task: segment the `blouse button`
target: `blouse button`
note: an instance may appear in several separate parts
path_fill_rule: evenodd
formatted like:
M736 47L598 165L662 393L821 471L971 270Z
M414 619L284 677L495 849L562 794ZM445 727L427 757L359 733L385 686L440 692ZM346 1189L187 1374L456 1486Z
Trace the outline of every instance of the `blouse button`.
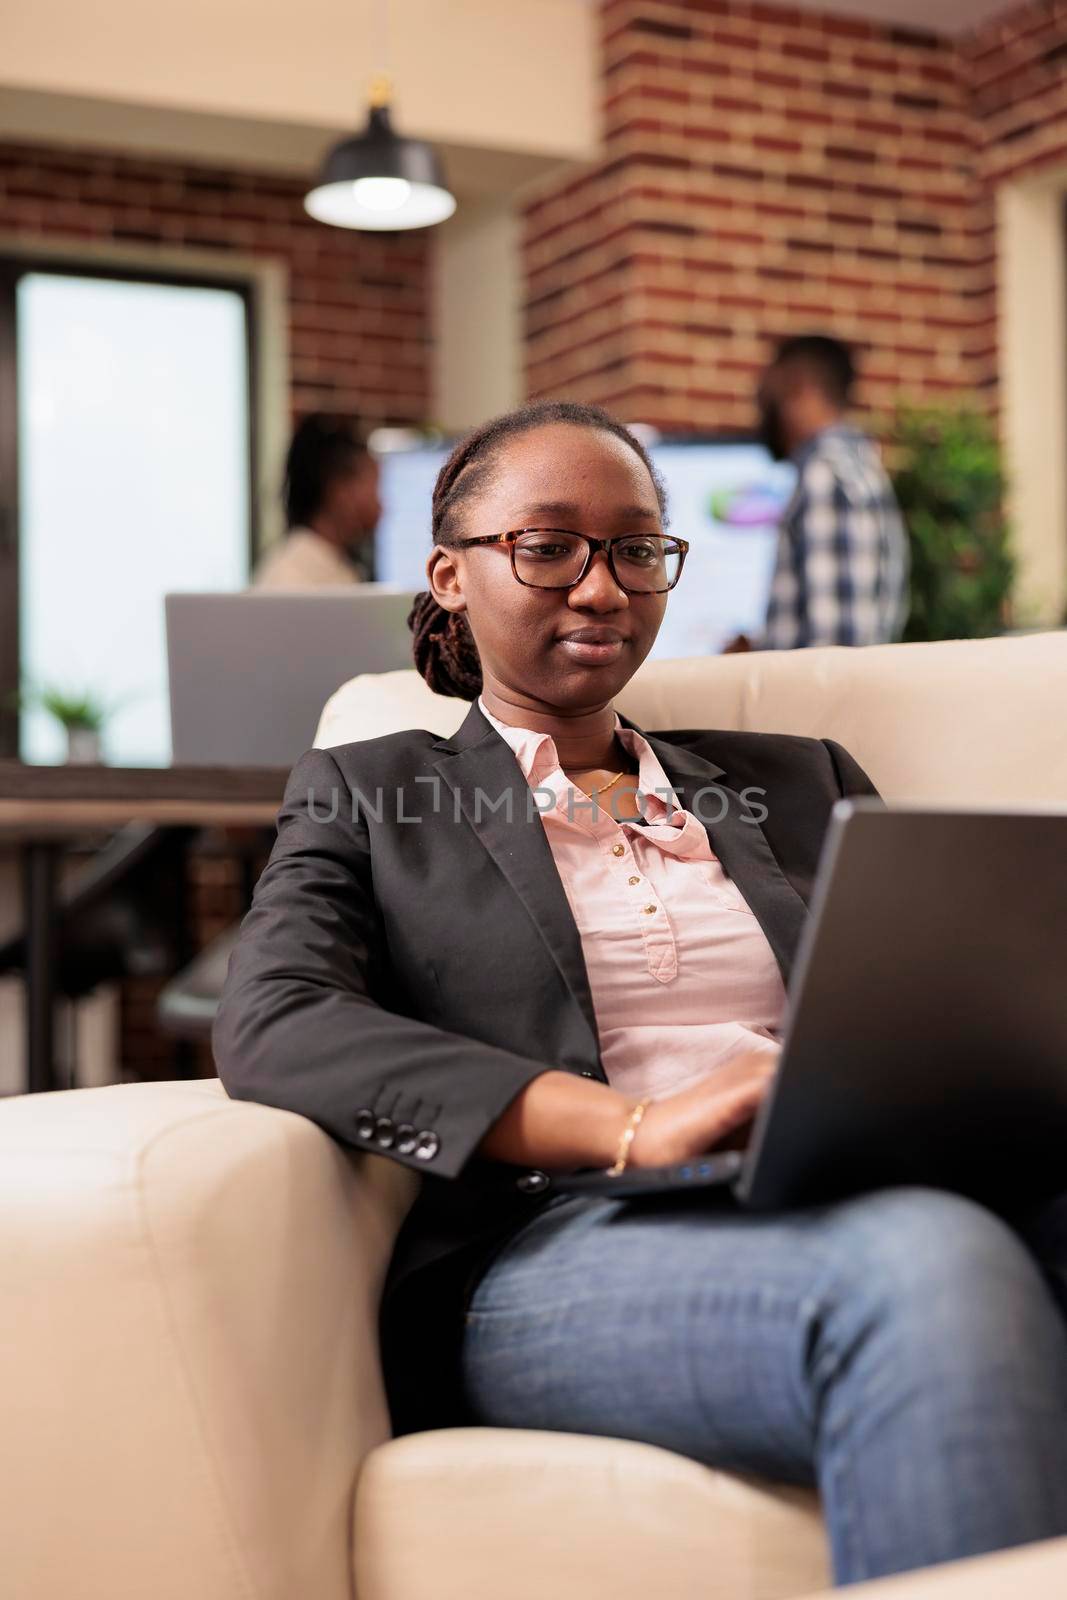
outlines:
M628 879L628 883L631 887L637 885L641 881L639 876L630 876Z
M653 904L649 905L646 905L643 909L644 914L654 914L657 910L657 906Z
M624 855L625 847L621 844L615 844L612 848L612 854L617 857Z

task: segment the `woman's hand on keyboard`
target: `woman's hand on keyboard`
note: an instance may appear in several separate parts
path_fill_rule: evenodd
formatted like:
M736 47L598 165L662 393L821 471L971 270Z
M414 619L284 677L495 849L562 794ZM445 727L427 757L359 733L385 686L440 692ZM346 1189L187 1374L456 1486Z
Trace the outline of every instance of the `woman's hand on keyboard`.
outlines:
M709 1074L707 1078L676 1094L651 1103L645 1113L633 1138L628 1165L635 1167L670 1166L718 1148L736 1147L736 1135L749 1127L775 1076L778 1051L762 1050L745 1052Z

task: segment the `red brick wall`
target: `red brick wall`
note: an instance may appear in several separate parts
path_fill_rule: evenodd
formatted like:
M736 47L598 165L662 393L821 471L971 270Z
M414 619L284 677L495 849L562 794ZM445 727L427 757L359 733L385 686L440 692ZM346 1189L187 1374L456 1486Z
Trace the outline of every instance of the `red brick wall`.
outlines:
M157 160L0 144L0 231L47 243L59 239L97 245L111 241L144 248L189 246L204 251L269 258L287 268L292 410L297 413L320 407L358 414L370 423L424 421L429 409L428 239L420 234L377 236L324 227L303 213L302 183L269 175L192 166Z
M980 133L970 113L968 67L957 48L937 37L741 0L604 0L602 7L605 161L593 171L540 193L526 211L528 380L531 391L592 399L668 428L743 428L750 425L755 378L776 337L795 331L831 330L856 343L864 362L860 404L881 409L901 391L935 400L994 382L992 316L992 210L978 170Z
M964 43L963 53L969 74L972 106L980 127L983 172L991 182L1034 175L1054 165L1067 163L1067 0L1042 0L1011 9Z
M983 240L981 268L984 276L984 291L979 298L985 326L982 379L995 387L997 364L996 317L996 267L993 231L994 200L998 184L1039 175L1057 164L1067 164L1067 0L1040 0L1007 11L977 33L961 42L960 54L975 131L983 199L982 221L976 211L976 237Z

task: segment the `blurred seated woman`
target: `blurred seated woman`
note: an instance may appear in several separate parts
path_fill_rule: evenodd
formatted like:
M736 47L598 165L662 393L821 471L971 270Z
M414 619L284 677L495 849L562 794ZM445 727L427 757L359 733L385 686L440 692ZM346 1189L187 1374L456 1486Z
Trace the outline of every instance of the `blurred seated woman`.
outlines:
M283 497L287 535L266 552L252 574L253 589L303 590L346 585L364 581L373 575L375 532L381 517L378 465L351 421L335 414L313 413L305 416L294 431L286 457Z
M709 1193L638 1202L555 1192L554 1170L677 1162L742 1138L774 1072L786 989L830 809L841 796L874 792L859 765L834 741L734 731L645 733L615 711L613 700L648 654L684 563L685 541L667 531L663 489L639 440L601 411L564 403L535 405L490 423L457 446L435 485L428 591L412 611L416 662L433 689L472 702L455 737L415 730L305 754L291 776L273 850L232 962L214 1036L219 1073L230 1094L303 1113L348 1147L399 1161L425 1178L394 1250L382 1310L383 1363L396 1431L465 1423L584 1432L651 1442L720 1469L819 1488L840 1584L1067 1533L1067 1213L1062 1202L1017 1227L951 1193L902 1187L782 1215L754 1216ZM710 789L729 803L706 812L700 797Z

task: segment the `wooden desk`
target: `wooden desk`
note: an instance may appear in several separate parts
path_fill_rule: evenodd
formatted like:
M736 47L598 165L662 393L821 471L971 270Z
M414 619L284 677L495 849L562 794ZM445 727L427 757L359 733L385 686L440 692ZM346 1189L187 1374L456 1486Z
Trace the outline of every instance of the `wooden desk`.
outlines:
M89 830L115 830L134 822L188 827L273 825L289 773L285 769L196 767L118 768L99 766L35 766L0 760L0 839L16 843L22 858L23 921L26 943L26 1036L28 1088L32 1093L56 1088L53 1030L57 860L66 840Z

